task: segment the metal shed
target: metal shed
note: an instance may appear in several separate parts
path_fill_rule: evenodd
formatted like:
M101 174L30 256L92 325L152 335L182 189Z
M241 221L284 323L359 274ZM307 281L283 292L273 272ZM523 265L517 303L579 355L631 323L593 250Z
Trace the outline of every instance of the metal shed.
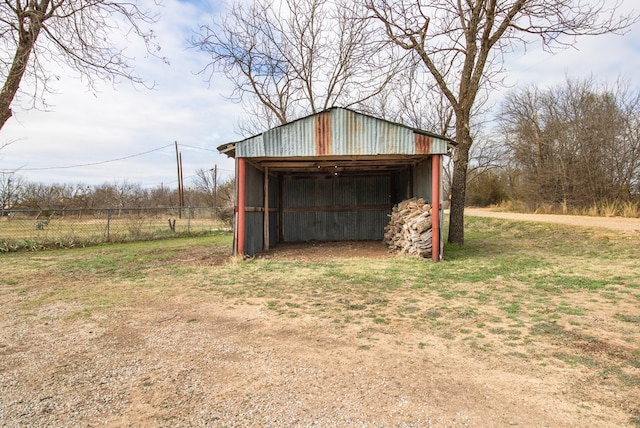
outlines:
M393 205L409 197L422 197L433 205L433 260L438 261L442 259L442 178L443 156L447 155L454 142L442 136L370 116L348 109L335 107L285 124L244 140L221 145L218 150L236 160L236 213L234 232L234 254L251 255L282 242L361 240L381 240Z

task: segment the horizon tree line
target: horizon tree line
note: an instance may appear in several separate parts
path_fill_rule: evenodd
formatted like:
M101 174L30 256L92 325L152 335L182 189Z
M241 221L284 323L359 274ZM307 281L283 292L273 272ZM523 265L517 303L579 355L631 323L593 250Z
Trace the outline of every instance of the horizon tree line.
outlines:
M177 187L172 187L161 184L150 188L144 188L139 184L124 180L96 185L90 185L79 183L48 183L30 182L17 173L0 173L0 210L45 210L131 208L158 208L179 206L179 196ZM190 186L185 187L185 206L226 209L233 207L235 179L231 178L219 180L215 187L211 181L206 179L208 172L199 169Z
M448 242L464 245L464 208L467 201L467 187L484 161L473 154L484 151L480 135L488 108L486 101L492 92L503 85L505 56L538 44L548 52L575 45L580 36L624 33L640 19L637 12L623 13L623 1L596 0L581 2L562 0L482 0L472 1L434 0L426 3L416 0L257 0L235 2L209 23L201 24L190 45L210 55L211 61L201 72L211 77L220 72L235 86L229 97L244 104L247 114L237 125L241 133L254 133L336 105L349 107L452 137L457 142L450 174L451 209ZM158 16L153 2L140 1L98 0L86 4L79 0L18 0L0 2L1 56L0 129L12 115L12 105L17 98L29 101L32 106L46 108L45 96L51 92L50 82L55 76L49 65L64 65L80 74L90 88L95 80L128 81L140 86L151 86L136 74L131 59L119 42L121 35L140 38L151 56L161 59L153 28ZM595 131L578 134L578 125L542 120L543 109L530 127L514 125L509 132L533 143L535 163L522 147L510 147L514 165L526 172L522 181L569 203L573 189L570 181L578 178L570 167L579 161L589 166L588 179L576 185L592 196L601 194L611 183L594 180L598 173L607 173L593 164L609 154L596 155L586 147L597 143ZM597 120L616 104L596 96L582 100L592 120ZM561 180L543 176L543 170L562 174ZM615 180L622 181L627 173L619 168ZM562 164L552 162L556 153L561 153ZM564 155L571 150L580 152L570 159ZM635 191L633 177L629 183L629 194ZM597 138L614 138L603 131ZM563 133L577 133L566 138L556 137ZM609 162L620 161L610 155Z

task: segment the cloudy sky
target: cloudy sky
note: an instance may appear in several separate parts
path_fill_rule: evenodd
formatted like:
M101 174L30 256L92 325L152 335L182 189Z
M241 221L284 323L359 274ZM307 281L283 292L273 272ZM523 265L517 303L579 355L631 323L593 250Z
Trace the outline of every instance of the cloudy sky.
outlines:
M156 84L155 89L134 88L126 82L115 87L99 84L96 93L91 92L70 72L62 71L55 85L56 93L48 96L49 111L24 110L14 106L14 115L0 132L0 144L12 143L0 150L0 171L17 170L27 181L42 182L101 184L126 181L139 184L146 188L162 185L175 187L177 183L175 140L182 155L185 184L190 182L197 169L212 169L216 164L222 178L233 174L233 160L217 153L216 147L224 143L241 139L235 132L235 125L243 113L241 107L225 98L232 90L224 77L220 76L207 83L197 72L208 62L205 55L188 48L188 40L200 24L210 22L210 15L222 9L222 1L210 0L190 1L164 0L159 23L155 28L163 55L169 58L170 66L154 58L137 57L136 70L142 77ZM640 24L636 24L624 37L607 35L580 39L575 48L560 51L553 55L545 53L539 48L531 48L525 53L512 54L506 58L506 82L512 88L532 84L543 86L561 84L567 77L593 77L599 81L613 81L619 77L626 78L633 88L640 88ZM625 8L630 11L633 6L631 0L626 0Z

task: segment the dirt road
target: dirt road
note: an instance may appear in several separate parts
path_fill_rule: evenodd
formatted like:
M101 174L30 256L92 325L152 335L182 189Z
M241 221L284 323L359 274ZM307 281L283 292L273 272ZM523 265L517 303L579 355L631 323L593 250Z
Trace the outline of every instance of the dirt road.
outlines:
M515 220L564 224L589 227L606 228L618 231L634 233L640 233L640 218L606 217L577 216L571 215L535 214L529 214L506 212L501 212L486 208L465 208L465 215L469 216L484 217L489 217Z

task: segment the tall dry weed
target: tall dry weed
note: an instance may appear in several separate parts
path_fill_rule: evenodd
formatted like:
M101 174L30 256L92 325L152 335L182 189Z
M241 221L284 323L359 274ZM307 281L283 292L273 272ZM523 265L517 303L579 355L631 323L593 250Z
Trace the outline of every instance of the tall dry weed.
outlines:
M605 217L614 217L617 215L619 206L618 202L614 201L605 201L600 204L600 214Z
M622 204L621 210L621 214L623 217L636 218L640 217L640 202L635 202L627 201Z
M553 214L557 211L556 210L553 205L554 204L543 203L538 206L534 212L536 214Z

